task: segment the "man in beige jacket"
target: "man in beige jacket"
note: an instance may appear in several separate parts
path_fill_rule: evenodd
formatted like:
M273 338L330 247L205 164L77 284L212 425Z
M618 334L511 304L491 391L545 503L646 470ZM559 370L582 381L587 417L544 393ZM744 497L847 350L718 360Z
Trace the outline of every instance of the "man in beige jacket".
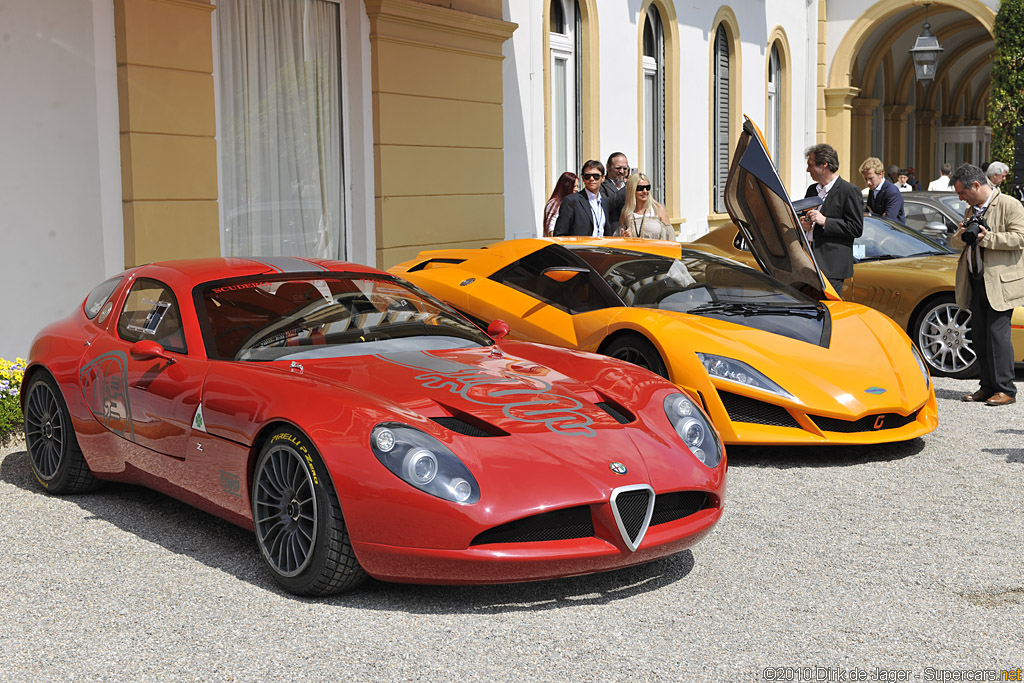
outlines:
M1024 207L1021 202L988 184L985 173L973 164L963 164L950 175L950 182L960 199L969 203L962 225L950 239L951 247L962 249L956 276L956 298L958 306L970 309L972 345L978 356L980 375L980 390L962 397L964 401L984 402L991 407L1015 403L1014 368L1015 361L1011 339L1011 319L1014 307L1024 305ZM980 226L970 225L972 216L979 216L984 223Z

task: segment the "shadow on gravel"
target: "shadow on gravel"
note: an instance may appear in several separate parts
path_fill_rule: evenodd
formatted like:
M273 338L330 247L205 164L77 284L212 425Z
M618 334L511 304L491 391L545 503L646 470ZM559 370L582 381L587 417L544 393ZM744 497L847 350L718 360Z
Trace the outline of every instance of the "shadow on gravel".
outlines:
M251 532L157 492L138 486L109 482L96 492L53 498L91 513L89 519L107 523L137 537L231 575L258 588L292 600L336 605L340 607L426 614L466 614L548 610L572 606L604 604L661 588L687 576L694 568L694 557L690 550L643 565L599 574L540 582L486 586L430 586L388 583L371 580L352 592L328 598L314 599L296 597L284 591L273 582L266 570ZM27 450L0 456L0 481L41 496L47 496L33 478ZM186 586L190 577L182 575L182 584Z
M960 401L962 400L962 396L973 391L973 389L957 390L939 388L935 388L935 395L937 400L949 400Z
M799 467L841 467L858 465L873 462L889 462L903 459L920 453L926 446L922 437L908 441L880 445L848 446L727 446L728 463L730 467L757 467L783 469Z
M417 614L480 614L541 611L572 607L602 605L659 589L686 577L693 569L695 562L691 549L675 555L642 565L598 574L537 582L479 586L435 586L386 583L372 580L356 592L331 598L331 602L350 608L405 612Z
M214 516L147 488L127 484L107 482L98 490L91 493L52 497L68 504L74 504L91 515L88 519L109 523L124 531L178 554L186 556L260 587L275 590L276 586L265 572L252 533ZM27 450L8 454L0 464L0 480L41 496L49 496L34 482Z
M1024 448L997 448L995 449L982 449L982 452L994 455L1006 455L1006 463L1020 463L1024 464Z

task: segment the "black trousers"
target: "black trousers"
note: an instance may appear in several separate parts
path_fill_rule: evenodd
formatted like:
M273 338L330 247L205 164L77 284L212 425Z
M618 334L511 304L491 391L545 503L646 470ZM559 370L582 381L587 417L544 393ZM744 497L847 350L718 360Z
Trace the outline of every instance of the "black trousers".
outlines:
M980 376L980 389L989 395L1000 392L1014 397L1016 392L1013 380L1015 371L1013 349L1011 341L1011 321L1013 310L995 311L988 302L984 278L969 278L971 290L970 304L971 318L971 337L972 345L978 356Z
M842 292L845 279L843 278L834 278L825 276L826 278L836 291L839 296L842 296Z

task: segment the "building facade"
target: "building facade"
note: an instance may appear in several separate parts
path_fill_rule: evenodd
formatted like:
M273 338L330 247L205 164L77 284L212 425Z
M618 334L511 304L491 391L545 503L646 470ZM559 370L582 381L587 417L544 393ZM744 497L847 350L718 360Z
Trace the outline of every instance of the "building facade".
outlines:
M732 3L647 0L52 0L42 3L20 0L0 7L0 92L0 131L6 152L0 178L0 228L8 257L2 277L4 324L0 330L0 357L25 356L31 336L45 323L74 309L91 286L128 266L155 260L222 255L303 255L339 258L386 267L429 247L470 246L540 233L541 210L559 173L619 151L650 176L683 241L727 220L720 198L733 144L746 113L763 130L784 181L797 196L807 184L803 148L827 140L839 150L843 176L859 182L855 169L866 155L916 169L924 183L936 175L939 163L986 160L989 136L984 120L996 1L914 2L744 0ZM907 51L924 20L945 46L933 83L917 85Z

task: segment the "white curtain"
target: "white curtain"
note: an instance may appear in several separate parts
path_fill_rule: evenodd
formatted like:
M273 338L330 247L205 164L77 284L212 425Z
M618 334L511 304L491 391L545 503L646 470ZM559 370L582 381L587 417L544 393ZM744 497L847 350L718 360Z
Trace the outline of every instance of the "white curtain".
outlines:
M339 6L325 0L218 0L217 9L219 64L219 146L221 157L222 253L226 255L344 257L342 143L340 100Z

